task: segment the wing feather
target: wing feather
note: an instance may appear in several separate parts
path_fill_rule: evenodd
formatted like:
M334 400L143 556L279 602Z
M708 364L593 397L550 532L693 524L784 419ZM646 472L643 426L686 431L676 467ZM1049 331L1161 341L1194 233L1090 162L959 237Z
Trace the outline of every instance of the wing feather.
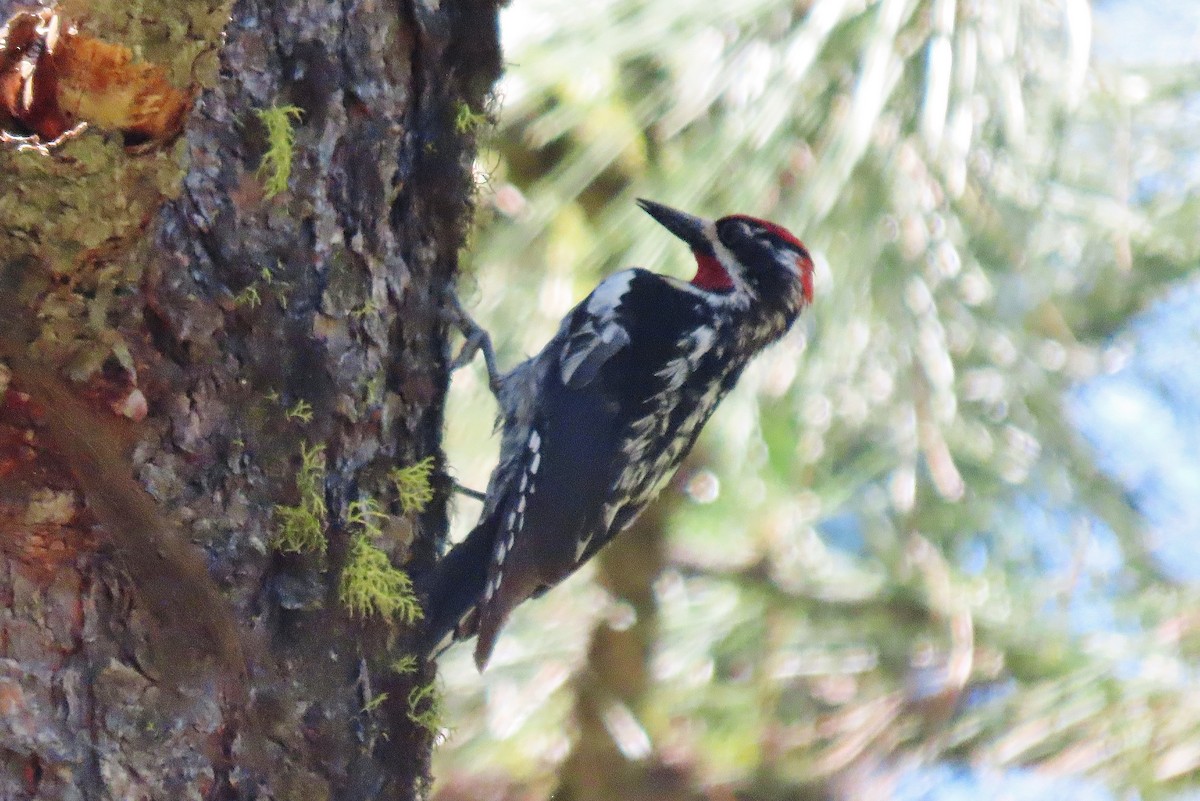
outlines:
M630 336L622 317L622 304L636 276L636 270L626 270L611 276L600 284L569 318L562 334L566 337L560 358L561 383L571 388L582 388L593 382L605 364L630 343Z

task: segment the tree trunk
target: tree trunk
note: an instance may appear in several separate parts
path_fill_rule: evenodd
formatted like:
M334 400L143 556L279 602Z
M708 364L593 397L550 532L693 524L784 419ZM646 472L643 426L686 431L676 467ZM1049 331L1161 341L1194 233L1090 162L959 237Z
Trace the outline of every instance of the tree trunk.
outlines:
M447 366L447 325L439 313L470 218L475 129L500 66L494 4L490 2L300 3L65 0L58 13L108 54L126 48L184 92L183 134L137 126L110 115L113 94L92 105L62 89L64 116L91 127L48 151L0 144L0 657L0 799L414 798L426 782L435 724L429 705L430 667L403 662L410 626L397 616L346 608L341 571L357 537L389 553L392 566L427 567L446 528L446 483L437 481ZM433 456L432 498L419 512L420 471L397 485L388 472ZM316 539L303 544L288 536L289 514L315 519ZM0 122L11 135L37 133L37 124L15 113ZM94 86L128 79L130 68L119 63ZM256 111L288 105L300 114L261 118ZM289 176L277 159L287 159L287 119L294 133ZM50 71L39 66L33 87L48 92ZM0 0L2 19L19 7Z

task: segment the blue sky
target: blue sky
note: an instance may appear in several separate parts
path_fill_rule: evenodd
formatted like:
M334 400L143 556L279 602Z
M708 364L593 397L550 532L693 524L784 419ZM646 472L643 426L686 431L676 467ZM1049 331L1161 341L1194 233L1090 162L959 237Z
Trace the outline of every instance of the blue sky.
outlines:
M1094 55L1099 60L1111 63L1131 65L1176 64L1196 60L1200 50L1200 4L1194 0L1097 0L1093 5L1095 30Z
M1125 369L1093 379L1075 390L1068 404L1077 426L1097 452L1100 466L1128 490L1131 499L1146 520L1152 536L1149 544L1163 571L1174 580L1200 581L1200 469L1200 406L1200 370L1196 366L1200 345L1200 280L1180 287L1138 318L1124 335L1129 338L1133 353Z

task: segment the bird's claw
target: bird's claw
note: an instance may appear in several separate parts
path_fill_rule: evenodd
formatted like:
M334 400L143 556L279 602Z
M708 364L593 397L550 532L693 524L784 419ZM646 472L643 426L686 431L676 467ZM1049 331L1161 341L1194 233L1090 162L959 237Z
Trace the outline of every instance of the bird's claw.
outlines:
M447 303L446 312L451 323L458 328L465 338L464 344L449 366L449 371L453 372L470 363L478 352L482 352L488 374L488 387L495 396L500 392L501 377L497 367L495 355L490 336L487 331L470 316L463 307L455 291L451 288L447 292Z

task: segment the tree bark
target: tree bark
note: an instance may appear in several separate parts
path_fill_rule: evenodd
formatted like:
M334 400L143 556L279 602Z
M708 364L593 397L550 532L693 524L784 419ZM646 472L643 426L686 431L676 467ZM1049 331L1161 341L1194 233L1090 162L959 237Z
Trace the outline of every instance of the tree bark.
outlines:
M350 614L339 600L339 577L355 527L346 521L350 503L372 499L387 512L379 544L414 571L428 565L446 528L446 486L437 480L425 511L405 515L387 471L432 455L438 467L447 382L447 325L440 312L470 217L475 125L500 68L495 6L492 2L184 3L151 0L114 4L76 0L58 9L87 36L126 47L192 96L182 136L164 145L98 123L48 153L0 145L0 621L0 799L415 798L427 781L433 727L409 706L432 679L430 666L392 670L404 653L407 627L394 620ZM324 552L279 552L280 509L300 503L301 454L323 447ZM268 197L258 165L271 143L257 109L298 106L289 188ZM19 7L0 0L3 19Z

